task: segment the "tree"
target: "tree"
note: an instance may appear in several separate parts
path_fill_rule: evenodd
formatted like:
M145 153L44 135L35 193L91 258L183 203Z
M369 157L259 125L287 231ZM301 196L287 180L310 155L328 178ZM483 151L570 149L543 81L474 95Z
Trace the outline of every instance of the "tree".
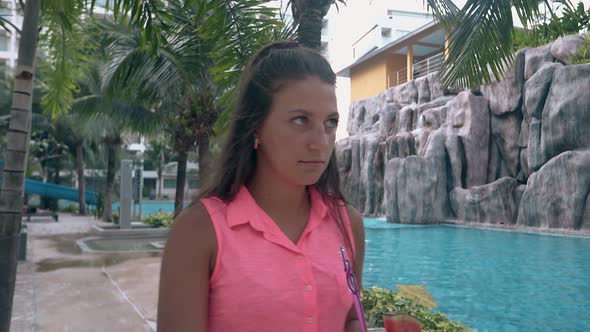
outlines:
M13 295L14 291L23 200L24 175L26 170L31 119L31 110L33 86L33 78L38 35L38 23L40 8L40 0L27 0L24 9L24 17L20 40L11 114L8 132L7 149L0 193L0 295L0 330L9 332L11 319Z
M291 0L290 3L292 11L294 22L297 27L298 41L305 46L313 49L320 50L321 46L321 32L323 19L333 4L337 6L337 2L344 4L346 0Z
M253 51L263 44L271 41L275 31L283 25L275 19L277 10L263 6L265 1L256 0L232 1L223 0L207 1L193 1L168 1L163 9L155 5L150 9L152 13L162 13L165 9L166 15L154 15L154 19L164 21L167 25L156 28L152 34L157 40L157 47L145 47L145 30L133 29L119 29L113 26L104 29L111 31L113 42L109 48L113 57L105 72L106 85L110 92L133 91L132 95L141 95L142 101L165 115L174 140L174 147L178 161L175 203L175 213L179 212L183 206L188 152L196 147L199 155L199 177L204 178L208 171L210 142L214 137L214 125L227 107L242 67ZM136 18L144 15L138 12Z
M164 135L158 135L149 140L149 144L147 148L145 153L146 159L152 162L157 173L158 182L157 187L157 199L162 199L162 178L164 166L174 158L174 153L172 149L169 145L169 139Z

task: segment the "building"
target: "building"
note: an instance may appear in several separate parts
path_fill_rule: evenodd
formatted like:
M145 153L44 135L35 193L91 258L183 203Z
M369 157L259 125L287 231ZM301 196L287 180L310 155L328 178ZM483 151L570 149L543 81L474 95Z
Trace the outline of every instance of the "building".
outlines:
M399 33L397 38L380 47L376 46L370 48L359 57L350 65L341 70L336 74L350 79L351 93L351 102L375 95L384 91L389 88L399 85L408 81L438 71L445 58L445 54L447 35L439 24L432 21L410 32ZM382 34L383 29L377 26L362 38L375 39L371 34L376 35ZM357 44L364 41L361 39ZM367 46L361 49L366 50Z
M0 68L15 68L18 54L19 35L16 30L8 25L9 32L2 29L0 29ZM0 0L0 16L16 27L21 28L23 19L22 12L17 2L13 0Z

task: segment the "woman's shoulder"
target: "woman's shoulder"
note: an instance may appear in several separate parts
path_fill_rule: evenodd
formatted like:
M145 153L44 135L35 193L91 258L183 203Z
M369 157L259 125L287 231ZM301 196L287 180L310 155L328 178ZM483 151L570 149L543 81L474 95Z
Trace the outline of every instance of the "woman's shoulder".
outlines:
M346 210L351 224L351 227L356 227L363 226L363 223L362 216L358 210L353 206L351 204L345 203Z
M211 218L207 209L201 200L184 209L176 218L171 229L168 242L176 244L180 247L199 249L209 249L213 250L216 246L215 239L215 232L213 227Z
M346 203L345 205L348 218L350 223L350 227L354 237L356 247L359 248L364 242L365 236L363 219L361 214L355 207L350 204Z

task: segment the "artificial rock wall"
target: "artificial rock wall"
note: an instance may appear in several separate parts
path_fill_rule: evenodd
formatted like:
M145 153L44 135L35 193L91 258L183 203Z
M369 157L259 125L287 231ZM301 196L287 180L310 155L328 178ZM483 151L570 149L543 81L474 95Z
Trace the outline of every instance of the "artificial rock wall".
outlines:
M455 91L441 85L432 75L414 80L388 90L377 96L354 102L349 113L348 128L350 137L336 143L336 148L343 188L349 200L366 215L385 215L390 222L407 223L436 223L451 219L475 222L590 231L590 64L570 65L570 57L586 43L582 34L561 38L549 45L517 51L513 65L502 80L474 91Z

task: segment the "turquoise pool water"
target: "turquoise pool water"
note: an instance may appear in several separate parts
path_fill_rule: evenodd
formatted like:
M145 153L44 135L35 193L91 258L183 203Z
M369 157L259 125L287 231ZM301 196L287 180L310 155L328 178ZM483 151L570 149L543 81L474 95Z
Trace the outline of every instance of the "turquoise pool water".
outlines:
M157 213L161 208L163 212L174 212L174 201L143 201L142 204L142 215L145 216L156 213ZM113 211L118 211L119 203L115 202L112 206ZM136 212L138 208L136 204ZM133 206L132 209L133 212Z
M394 289L396 284L426 284L426 288L439 304L439 310L479 331L590 331L590 239L450 226L408 226L387 224L383 219L366 219L366 257L362 284L366 287L374 285Z

